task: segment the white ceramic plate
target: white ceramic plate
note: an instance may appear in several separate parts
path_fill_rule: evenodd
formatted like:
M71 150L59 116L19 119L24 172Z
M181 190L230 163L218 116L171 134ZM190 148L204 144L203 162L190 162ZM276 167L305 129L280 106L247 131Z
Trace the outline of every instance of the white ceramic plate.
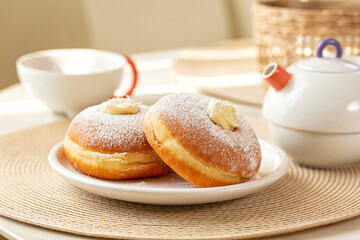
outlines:
M142 179L130 180L112 181L99 179L82 174L72 167L64 154L62 141L53 147L49 154L49 161L52 168L66 180L71 184L79 188L92 193L111 198L138 203L160 205L180 205L201 204L229 200L243 197L261 190L272 184L282 177L287 172L288 166L288 158L286 154L277 147L260 139L262 154L262 163L258 174L250 181L245 183L221 187L205 188L198 188L180 177L174 173L161 177Z

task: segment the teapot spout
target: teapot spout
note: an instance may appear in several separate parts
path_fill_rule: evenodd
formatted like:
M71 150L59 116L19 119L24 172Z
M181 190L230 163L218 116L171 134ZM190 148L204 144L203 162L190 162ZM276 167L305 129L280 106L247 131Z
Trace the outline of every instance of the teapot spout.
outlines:
M262 74L263 79L267 81L276 91L278 91L282 89L287 85L290 80L292 76L290 73L289 73L283 68L276 63L274 62L266 66Z

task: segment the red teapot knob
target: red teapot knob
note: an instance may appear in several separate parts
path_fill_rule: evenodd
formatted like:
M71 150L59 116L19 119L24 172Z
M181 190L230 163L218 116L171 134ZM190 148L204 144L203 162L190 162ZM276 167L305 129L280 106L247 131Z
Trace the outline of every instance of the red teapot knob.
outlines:
M292 75L289 73L283 68L276 63L270 63L269 65L264 68L262 75L263 79L267 81L276 91L278 91L285 87L291 79Z

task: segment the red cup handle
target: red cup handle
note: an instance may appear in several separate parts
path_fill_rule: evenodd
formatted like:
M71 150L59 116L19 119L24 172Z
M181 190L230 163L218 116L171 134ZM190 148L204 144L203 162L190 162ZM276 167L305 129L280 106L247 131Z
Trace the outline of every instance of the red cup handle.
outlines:
M127 96L131 96L131 95L135 88L137 84L138 80L138 72L136 66L134 62L129 56L122 54L124 58L125 58L127 62L130 66L132 71L132 81L130 86L126 93L122 96L117 96L113 95L113 98L125 98Z

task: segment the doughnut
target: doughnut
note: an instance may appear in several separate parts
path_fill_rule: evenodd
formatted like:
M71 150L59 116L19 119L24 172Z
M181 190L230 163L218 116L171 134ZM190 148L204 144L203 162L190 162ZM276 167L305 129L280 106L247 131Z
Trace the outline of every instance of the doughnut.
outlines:
M89 107L78 114L71 122L68 128L64 142L64 151L67 158L74 168L84 174L103 179L116 180L152 177L166 175L171 171L153 150L148 143L143 131L142 126L148 107L138 104L136 113L130 113L112 114L102 110L101 105ZM109 106L116 107L116 104L110 105ZM117 100L123 102L128 100Z
M167 165L176 173L191 183L199 187L214 187L242 183L250 180L257 172L260 166L261 160L261 149L257 138L251 126L244 118L239 115L238 111L234 112L234 118L238 124L233 129L225 129L214 121L209 117L208 106L214 99L207 96L194 93L178 93L165 96L148 109L143 126L147 140L154 150ZM219 109L220 117L226 116L226 111Z

